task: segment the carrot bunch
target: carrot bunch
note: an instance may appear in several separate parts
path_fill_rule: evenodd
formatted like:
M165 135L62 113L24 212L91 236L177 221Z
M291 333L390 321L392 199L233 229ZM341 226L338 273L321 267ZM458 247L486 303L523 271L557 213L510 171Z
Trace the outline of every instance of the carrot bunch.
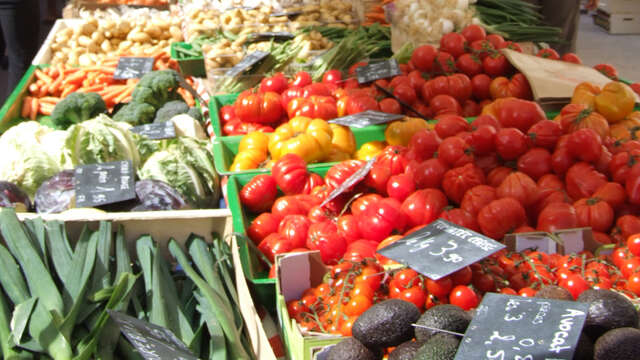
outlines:
M94 92L100 95L109 109L119 103L125 103L130 101L133 90L139 79L113 80L119 57L105 59L100 65L82 68L71 67L64 65L59 65L35 70L36 81L29 85L29 95L24 98L21 111L21 117L35 120L38 115L51 115L53 109L58 102L73 92ZM154 70L171 69L177 69L177 63L164 51L154 55ZM189 106L193 106L195 102L191 94L183 89L178 90ZM191 78L186 80L192 84Z
M394 1L392 0L382 0L377 3L371 6L365 14L365 20L363 24L365 26L373 25L374 23L378 23L384 25L389 25L387 21L385 13L384 6Z

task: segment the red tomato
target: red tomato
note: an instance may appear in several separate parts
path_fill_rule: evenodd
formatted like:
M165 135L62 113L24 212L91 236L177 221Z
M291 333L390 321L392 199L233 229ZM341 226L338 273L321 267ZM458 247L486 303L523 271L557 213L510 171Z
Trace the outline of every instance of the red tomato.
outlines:
M475 308L479 303L478 295L470 287L463 285L459 285L453 288L449 296L449 300L450 304L458 306L466 311Z
M435 131L439 137L444 139L455 135L463 131L469 131L471 128L468 122L462 117L457 115L449 114L445 114L436 117L437 122L435 126Z
M235 114L241 121L251 123L258 123L265 124L274 123L280 120L284 112L281 103L281 98L279 94L274 92L258 93L254 93L250 90L241 93L235 103Z
M508 232L525 224L527 220L525 210L520 202L512 198L502 198L491 202L479 211L477 221L482 231L485 235L497 240L501 240Z
M455 60L453 56L449 53L444 51L438 51L434 60L432 70L433 72L443 74L453 73L455 70Z
M394 77L393 77L390 83L389 82L389 87L394 88L400 85L410 85L410 81L408 76L404 75L399 75Z
M377 203L384 198L378 194L374 194L372 193L359 197L351 203L350 208L351 212L354 216L358 216L362 213L366 212L366 211L371 205Z
M467 117L474 117L480 114L482 110L482 108L479 104L472 100L465 100L463 104L462 105L462 116Z
M449 95L451 96L460 102L462 102L470 98L472 94L472 88L470 79L465 74L455 74L448 76L439 76L424 83L421 90L421 96L424 101L430 101L438 95Z
M323 83L312 83L302 88L302 97L306 98L310 98L312 96L330 96L332 95L331 91L327 85Z
M472 230L477 232L481 231L477 223L475 216L462 209L458 208L454 208L452 209L446 209L441 213L440 218L444 219L456 224Z
M625 288L633 293L637 296L640 295L640 274L636 273L634 273L628 277L626 284L625 283Z
M574 53L565 53L565 54L561 56L561 60L567 62L569 62L577 64L582 64L582 62L580 58Z
M358 229L357 220L356 216L350 214L346 214L339 217L336 222L338 234L342 236L348 244L360 239L361 237Z
M274 257L279 254L289 252L294 249L293 245L281 234L277 233L272 233L262 240L258 246L258 249L272 262L274 261Z
M554 50L550 48L542 48L544 49L540 49L536 55L536 56L553 60L560 60L560 57L558 53Z
M394 88L393 95L398 99L410 105L414 103L417 99L416 93L414 89L411 85L407 83L408 84L401 84Z
M559 123L549 120L543 120L534 124L529 130L527 134L530 138L534 146L543 147L549 150L553 150L556 146L559 139L563 133L562 128Z
M554 173L558 175L563 176L574 163L574 160L569 151L566 147L557 147L552 155L551 162Z
M359 215L358 226L361 234L366 239L379 242L389 236L393 230L403 231L407 222L407 218L402 208L402 204L395 199L391 198L386 198L373 204L363 213Z
M620 266L620 270L622 273L623 277L628 277L633 274L638 273L638 269L640 268L640 258L636 257L632 257L623 261L622 260L622 265Z
M599 187L608 182L606 176L596 171L592 165L584 162L579 162L569 168L565 178L567 193L574 199L587 198L592 196Z
M464 36L458 33L452 32L453 33L448 33L442 36L440 42L440 50L450 53L454 58L457 58L464 54L467 40Z
M402 108L400 104L396 99L390 98L385 98L379 102L380 111L387 113L396 114L402 114Z
M379 107L378 102L373 98L369 96L365 95L358 95L356 96L350 96L347 101L346 107L347 115L351 115L369 110L379 111Z
M281 97L281 105L283 109L287 108L289 102L294 99L300 97L302 97L302 89L293 87L291 87L282 92Z
M260 85L260 92L274 92L280 94L286 90L288 86L288 81L284 74L285 73L278 73L270 77L262 78Z
M390 170L391 175L399 174L404 172L406 167L408 163L408 159L406 158L407 148L403 146L397 145L395 146L388 146L379 154L375 164L386 167Z
M474 97L478 100L483 100L491 98L490 89L491 79L488 75L484 74L479 74L472 77L471 81L472 89L472 93Z
M235 107L232 105L224 105L226 106L222 106L219 113L219 117L223 123L225 123L234 119L236 119L235 112Z
M254 219L247 230L247 234L252 241L257 245L267 236L272 233L277 232L280 220L281 219L268 212L264 212Z
M525 76L520 73L514 75L511 79L504 77L498 77L492 80L490 87L490 94L493 99L513 97L523 99L532 99L532 94L530 86Z
M286 195L292 195L302 193L308 178L308 174L305 161L302 158L295 154L289 153L280 158L273 166L272 169L273 177L278 185Z
M495 138L497 134L497 131L495 127L490 125L481 125L476 130L471 133L471 137L470 144L473 148L475 153L480 154L489 154L494 152L495 148Z
M332 69L334 70L328 70L328 71L324 73L322 81L324 83L336 84L337 86L342 80L342 73L338 70Z
M609 64L598 64L594 66L594 70L595 69L603 74L613 80L618 80L618 74L617 70L613 65Z
M360 262L366 259L375 259L376 250L378 243L373 241L365 240L358 240L348 244L347 248L343 257L344 259L349 261Z
M426 289L430 294L439 298L447 297L453 288L453 284L452 279L448 276L435 280L427 278L425 281Z
M564 184L558 176L554 174L546 174L538 179L537 184L540 189L564 190Z
M492 201L497 199L496 191L493 187L486 185L477 185L468 190L464 195L460 204L460 208L475 216L484 206L488 205Z
M529 176L521 172L517 171L512 173L507 176L496 190L496 194L498 198L503 198L510 197L519 201L523 206L527 207L535 203L538 199L539 195L537 185Z
M551 155L549 151L543 148L534 148L529 150L518 159L517 164L518 170L530 176L536 180L549 173L552 171L551 160Z
M313 83L311 76L308 72L304 71L299 71L301 72L296 73L294 79L291 83L290 86L301 88L311 84Z
M528 143L526 135L521 131L516 128L502 128L497 133L495 137L495 147L499 155L506 160L514 160L523 154L528 150Z
M487 35L486 40L490 42L496 50L497 49L501 49L507 46L506 42L502 36L501 35L493 34L489 34L491 35Z
M271 211L276 217L283 218L287 215L293 214L306 215L311 207L317 204L300 200L304 199L294 195L290 196L283 196L277 199L276 200L273 205ZM306 200L308 198L303 198Z
M325 221L325 222L310 224L308 231L308 236L306 242L307 247L311 250L319 250L322 260L326 264L334 264L343 256L346 250L347 246L345 239L341 236L338 233L336 225L330 221Z
M461 72L465 74L470 77L474 77L474 76L482 73L483 69L482 62L478 56L468 53L467 54L463 54L457 58L456 65L457 69Z
M269 210L275 200L277 193L276 181L274 179L271 175L263 174L254 176L246 185L245 183L240 192L240 199L243 205L247 207L252 213L261 213Z
M631 204L640 205L640 164L637 164L632 167L627 176L625 186L627 194L628 200Z
M608 166L608 169L611 175L613 181L624 185L627 179L628 175L631 170L636 164L640 163L640 150L634 150L630 151L626 151L620 152L614 155L611 160Z
M492 77L502 76L506 75L511 71L512 67L509 62L504 55L498 53L493 55L488 56L483 59L483 69L486 74Z
M574 207L571 204L555 202L548 205L540 212L538 219L537 230L541 231L550 232L565 229L576 228L578 225L577 215Z
M423 73L418 70L414 70L409 73L408 77L409 81L408 82L412 87L417 94L420 94L421 91L423 86L426 81L422 74Z
M307 215L308 220L313 223L325 221L330 220L334 220L337 216L336 212L333 211L326 206L322 207L318 205L311 207Z
M406 214L408 227L414 227L420 225L425 225L430 223L434 220L438 218L443 208L448 205L448 201L444 193L437 189L423 189L415 192L405 199L402 205L402 211Z
M514 127L525 133L535 124L540 121L545 120L546 116L542 109L537 103L530 101L519 99L512 98L508 99L500 99L492 104L494 116L498 119L503 127Z
M411 194L415 189L414 180L410 175L406 174L399 174L391 176L387 183L386 190L387 194L391 197L396 199L401 202Z
M614 182L608 182L599 187L593 195L593 197L607 202L614 209L619 208L626 200L626 193L624 187L618 183Z
M495 53L495 48L491 42L487 40L477 40L470 43L471 52L477 56L482 60L483 60L493 53Z
M484 28L480 26L475 24L471 24L461 30L462 37L463 35L467 42L471 43L475 41L482 40L486 39L486 33Z
M351 176L365 165L364 161L352 159L353 160L346 160L332 166L327 172L325 176L325 182L330 188L334 189L338 187L342 184ZM346 190L349 191L350 189Z
M392 175L389 167L377 164L374 164L372 168L369 172L365 178L365 185L373 189L378 193L386 195L387 188L387 184L389 180Z
M436 48L430 45L423 45L416 48L413 52L411 56L411 61L415 66L419 70L425 72L431 72L433 68L434 61L436 57L437 52Z
M420 163L414 162L407 167L407 174L413 177L416 189L435 188L440 188L445 172L449 169L445 163L438 158L432 158Z
M438 137L436 132L429 130L420 130L413 135L408 145L408 149L407 158L410 160L414 160L423 161L432 158L434 153L437 151L442 140Z
M477 116L471 124L472 129L477 129L484 125L488 125L493 127L497 130L501 128L501 125L496 118L491 115L485 114Z
M438 157L447 164L454 167L461 166L473 162L474 158L473 150L466 141L458 137L450 137L443 141L438 148Z
M578 223L579 227L590 227L596 231L607 232L612 225L614 218L614 212L612 207L608 203L597 198L589 198L591 199L584 198L573 204L576 211Z
M287 215L281 221L278 228L278 232L282 235L292 244L293 248L301 248L305 246L309 227L311 223L307 217L302 215Z
M458 204L461 202L465 193L474 186L484 184L485 180L484 172L474 164L470 163L463 166L451 169L446 172L443 179L442 187L447 196L454 202Z
M495 168L488 173L487 178L487 184L495 188L499 186L509 174L511 174L514 170L510 168L502 166L498 166L500 167Z
M640 95L640 83L634 83L630 85L630 86L635 93L639 95Z
M505 41L505 42L501 48L498 49L507 48L521 53L523 52L521 47L519 44L512 41Z
M630 236L629 237L626 243L629 250L634 256L640 256L640 234L635 234Z
M586 290L590 289L590 287L586 280L579 274L573 274L568 276L568 278L560 281L558 285L568 290L572 295L574 299L577 299L580 294Z
M592 128L583 128L570 133L567 143L567 148L572 156L583 161L594 163L599 160L602 152L602 144L600 136Z

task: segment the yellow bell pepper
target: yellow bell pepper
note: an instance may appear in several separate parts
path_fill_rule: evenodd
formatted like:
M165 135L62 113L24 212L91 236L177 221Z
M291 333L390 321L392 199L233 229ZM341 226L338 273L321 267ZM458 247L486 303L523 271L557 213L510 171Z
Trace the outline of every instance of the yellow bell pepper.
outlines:
M398 145L407 146L413 135L420 130L429 129L430 125L424 120L420 118L408 117L390 123L385 131L385 138L388 144L393 146Z
M239 146L239 150L235 157L229 169L231 171L236 171L252 169L256 169L267 159L268 143L269 136L267 134L260 132L253 132L244 136L241 140Z
M355 159L360 160L367 161L371 159L383 151L387 144L383 141L371 141L362 145L358 150L355 155Z
M334 148L349 155L351 157L356 150L356 142L355 137L353 133L349 127L331 123L329 125L333 133L332 138L332 144Z
M301 116L293 117L288 123L280 125L270 136L268 148L272 159L276 161L286 154L292 153L298 155L308 163L316 162L324 160L328 155L332 146L333 131L327 122L321 119L313 119Z
M610 82L602 89L601 93L595 96L595 107L596 111L605 117L610 123L614 123L622 121L628 115L633 111L635 103L635 95L632 89L623 83L617 82Z
M572 104L582 104L586 105L589 109L595 109L595 98L601 91L600 87L596 85L589 82L585 82L578 84L574 90L571 101Z

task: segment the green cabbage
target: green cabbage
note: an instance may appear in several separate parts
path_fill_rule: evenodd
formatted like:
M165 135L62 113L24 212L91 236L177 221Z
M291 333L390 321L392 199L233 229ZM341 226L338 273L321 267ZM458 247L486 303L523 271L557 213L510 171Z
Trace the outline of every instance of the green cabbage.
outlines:
M105 115L100 115L97 117L72 126L68 130L68 135L65 144L65 151L64 155L67 161L74 167L80 165L125 160L131 160L136 169L140 163L140 155L137 148L134 134L129 131L130 125L122 122L115 122Z
M185 137L165 141L161 150L156 152L148 158L138 173L139 179L151 179L164 181L180 192L191 205L201 208L213 207L219 199L219 178L213 166L213 156L209 148L209 142Z
M51 149L45 146L41 142L52 130L33 121L27 121L10 128L0 138L0 179L14 183L21 188L32 198L40 184L61 170L61 165L52 155Z

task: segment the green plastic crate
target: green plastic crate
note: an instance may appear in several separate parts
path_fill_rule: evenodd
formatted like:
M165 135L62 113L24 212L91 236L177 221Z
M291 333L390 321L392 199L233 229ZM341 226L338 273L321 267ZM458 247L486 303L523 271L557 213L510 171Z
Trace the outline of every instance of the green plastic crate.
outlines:
M206 75L204 56L194 57L188 57L186 58L177 56L177 48L183 48L189 50L193 49L193 47L190 43L180 42L172 42L170 49L170 54L171 58L177 61L180 71L184 76L205 77Z
M215 138L213 144L213 148L216 171L221 175L244 174L253 174L269 172L269 169L254 169L234 172L229 170L235 156L238 152L239 144L243 136L230 136L226 137ZM356 142L357 149L366 142L378 140L384 140L385 125L375 125L360 129L352 129ZM308 165L309 170L333 165L334 163L318 163Z
M21 117L21 110L24 97L29 95L28 86L35 81L35 70L48 67L48 65L31 65L27 70L16 87L11 93L0 110L0 134L4 133L9 128L23 121L30 120ZM37 120L44 125L50 126L50 117L48 116L38 115Z
M275 279L268 278L269 269L262 265L258 257L257 248L253 248L247 241L251 241L247 236L247 230L251 222L257 215L250 213L243 208L239 196L240 190L257 174L253 173L230 175L227 185L227 196L228 206L232 214L234 233L238 233L244 235L238 237L238 241L241 260L244 272L246 277L253 285L259 303L263 305L270 311L275 309ZM324 177L330 167L325 165L314 168L309 170Z

